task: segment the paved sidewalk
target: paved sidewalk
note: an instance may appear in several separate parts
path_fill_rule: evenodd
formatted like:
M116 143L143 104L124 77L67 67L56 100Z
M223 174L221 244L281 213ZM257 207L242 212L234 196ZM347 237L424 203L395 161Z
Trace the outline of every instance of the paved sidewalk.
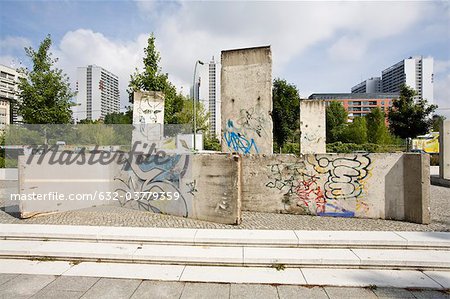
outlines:
M282 285L244 284L191 283L177 282L169 282L129 279L118 279L68 276L0 274L0 299L12 298L16 299L29 298L55 298L60 299L69 298L180 298L184 299L189 298L274 298L388 298L450 298L450 294L446 292L430 290L422 290L416 289L412 290L389 288L354 288L332 287L309 287Z

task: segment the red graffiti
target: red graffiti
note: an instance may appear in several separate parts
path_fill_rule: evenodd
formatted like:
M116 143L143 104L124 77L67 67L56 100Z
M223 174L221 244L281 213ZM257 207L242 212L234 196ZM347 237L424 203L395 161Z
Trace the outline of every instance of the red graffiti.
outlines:
M300 202L308 208L313 203L316 213L324 213L325 211L326 199L322 190L320 186L318 186L317 181L318 177L314 176L305 176L303 173L303 179L298 181L298 184L295 190Z

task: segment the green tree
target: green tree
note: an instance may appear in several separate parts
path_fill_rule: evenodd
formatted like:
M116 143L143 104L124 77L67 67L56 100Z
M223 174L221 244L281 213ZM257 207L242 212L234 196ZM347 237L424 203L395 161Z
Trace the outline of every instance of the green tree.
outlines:
M282 148L289 139L294 139L299 132L299 113L300 99L298 91L295 85L287 83L286 80L278 78L274 80L273 87L273 109L272 113L273 125L273 133L276 144L276 146Z
M53 66L57 59L52 59L52 54L49 52L52 42L49 34L40 45L37 52L30 47L25 49L27 56L32 60L33 66L32 70L22 69L21 72L26 75L25 78L19 78L19 82L18 86L19 90L18 113L22 116L24 123L35 124L66 124L71 122L72 112L70 108L73 104L70 99L76 94L71 91L68 78L61 70Z
M380 144L384 144L389 143L390 139L389 132L386 125L384 112L378 107L372 109L370 113L366 116L367 120L367 139L369 143Z
M351 123L340 128L338 136L339 140L345 143L349 143L362 144L367 143L367 125L365 117L355 117Z
M207 150L217 151L221 151L221 146L220 141L214 136L210 136L212 135L208 133L205 135L204 142L204 149Z
M427 100L423 99L415 100L416 92L408 86L403 85L398 99L394 99L392 103L392 107L389 108L388 121L389 119L389 127L392 133L397 136L404 139L409 138L414 138L420 135L427 134L431 129L433 122L430 115L436 110L437 106L428 104Z
M328 107L327 105L326 112L326 139L327 143L332 143L340 140L339 139L340 134L344 130L348 120L348 116L347 112L341 102L336 101L332 101Z
M446 118L445 116L439 115L433 115L432 119L433 123L432 128L432 132L438 132L440 131L440 127L442 123Z
M147 46L144 50L144 56L143 60L144 68L141 73L136 67L135 73L131 75L128 90L130 102L133 103L133 93L140 90L147 91L162 91L165 97L165 105L164 122L167 124L171 124L180 123L175 115L183 109L183 96L176 92L176 88L168 79L168 74L162 73L159 64L161 59L160 54L157 50L155 44L155 38L152 33L148 40Z
M196 124L197 132L201 131L205 132L209 132L209 112L207 112L204 106L201 102L196 102ZM192 124L193 118L193 107L192 100L183 97L182 105L183 103L182 110L176 113L175 117L180 124Z
M107 124L132 124L133 112L133 110L129 107L126 112L120 113L111 113L106 115L104 119L104 123Z

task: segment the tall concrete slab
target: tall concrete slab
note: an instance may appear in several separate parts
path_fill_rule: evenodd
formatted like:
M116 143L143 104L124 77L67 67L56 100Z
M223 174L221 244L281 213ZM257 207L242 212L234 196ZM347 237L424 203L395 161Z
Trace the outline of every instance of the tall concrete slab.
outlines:
M300 130L301 132L300 149L301 154L326 153L326 108L325 101L321 100L300 100Z
M222 65L221 74L221 112L222 134L222 152L235 152L243 154L273 154L273 127L271 115L272 111L272 59L270 46L222 51L221 61Z
M143 143L157 142L163 137L164 111L164 96L162 92L148 91L140 91L134 92L133 115L133 126L134 126L132 138L133 142L139 141Z
M450 120L446 120L442 122L440 129L439 144L440 148L439 152L440 158L440 178L443 179L450 180Z

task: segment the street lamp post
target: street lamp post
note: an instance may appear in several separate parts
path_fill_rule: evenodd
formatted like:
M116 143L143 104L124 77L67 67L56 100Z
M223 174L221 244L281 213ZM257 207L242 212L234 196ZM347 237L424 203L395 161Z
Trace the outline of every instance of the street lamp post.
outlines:
M204 65L203 61L197 60L195 64L193 78L193 89L192 93L193 99L193 146L194 152L196 149L196 105L195 92L196 88L195 84L196 78L197 65L199 64Z

